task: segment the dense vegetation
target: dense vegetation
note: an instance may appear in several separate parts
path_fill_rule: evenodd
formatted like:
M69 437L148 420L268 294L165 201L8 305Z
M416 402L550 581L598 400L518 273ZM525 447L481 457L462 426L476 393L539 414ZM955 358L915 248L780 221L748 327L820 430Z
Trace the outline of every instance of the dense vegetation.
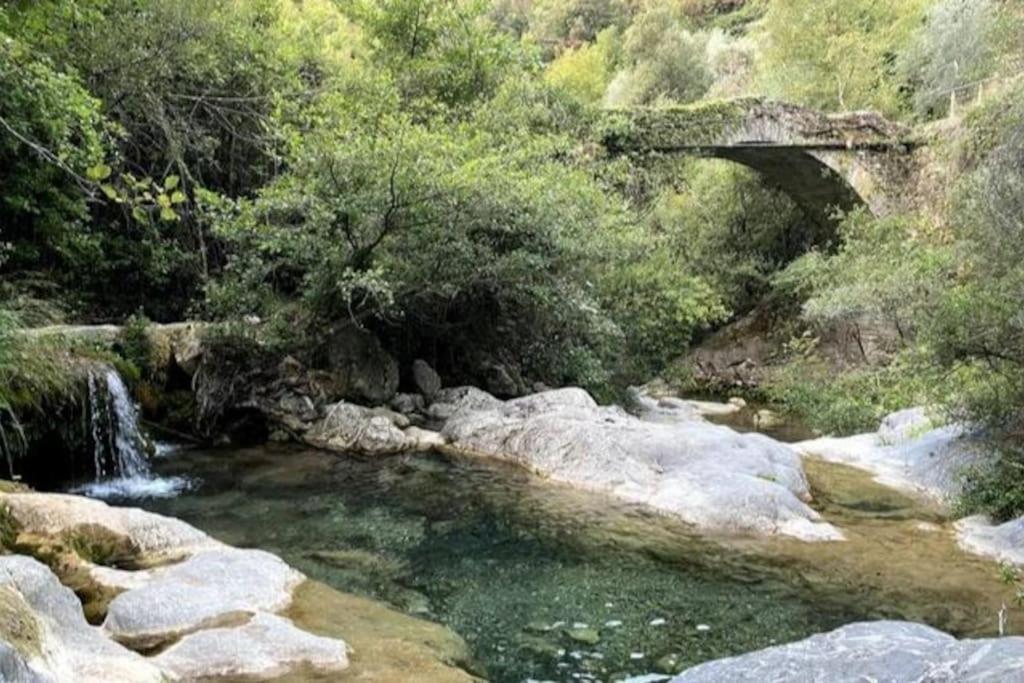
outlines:
M0 407L10 408L35 392L32 382L55 381L53 353L18 341L13 328L63 321L122 321L136 313L155 320L257 317L268 347L309 348L328 330L353 323L373 331L401 361L424 356L452 380L474 381L483 366L499 363L548 384L578 383L602 393L653 376L710 331L762 304L793 312L788 363L765 388L767 396L837 432L869 427L888 410L923 401L990 426L994 435L1015 434L1024 404L1024 348L1019 303L1024 292L1024 140L1022 8L1014 0L585 0L38 0L0 6ZM748 170L721 162L691 160L652 167L606 156L595 142L594 123L601 107L672 104L757 94L828 110L874 109L921 130L943 124L927 163L944 170L944 186L906 214L877 219L861 212L845 217L835 234L823 234L789 200ZM837 369L816 351L817 333L833 324L865 322L896 330L897 345L884 361ZM1024 509L1024 503L991 503L992 482L984 480L977 499L1004 514ZM1010 448L1004 463L1018 481L1024 469Z

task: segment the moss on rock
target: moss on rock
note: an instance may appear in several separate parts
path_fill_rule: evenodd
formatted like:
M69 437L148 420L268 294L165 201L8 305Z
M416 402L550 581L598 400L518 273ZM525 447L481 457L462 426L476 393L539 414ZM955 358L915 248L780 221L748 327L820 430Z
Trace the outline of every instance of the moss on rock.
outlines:
M0 586L0 641L4 641L26 658L35 657L41 655L42 645L42 631L38 621L31 608L17 590L10 586Z

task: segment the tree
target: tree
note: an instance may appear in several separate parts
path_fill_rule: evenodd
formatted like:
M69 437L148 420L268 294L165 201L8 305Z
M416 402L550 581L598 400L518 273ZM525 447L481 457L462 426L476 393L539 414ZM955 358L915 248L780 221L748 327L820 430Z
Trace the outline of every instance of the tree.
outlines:
M941 116L946 112L952 97L963 99L973 94L982 80L991 75L998 63L997 34L999 23L999 6L991 0L941 0L928 11L925 23L914 35L911 44L900 56L899 65L902 76L913 88L913 107L918 114L929 117Z
M600 103L611 79L618 56L620 39L615 29L609 28L601 32L594 43L585 43L575 48L568 48L549 64L545 72L545 78L549 83L565 89L582 102L592 105Z
M662 102L686 103L700 98L711 86L711 75L704 60L705 45L702 38L688 31L674 10L666 4L654 4L639 15L625 32L622 54L623 67L616 75L606 92L606 102L613 106L646 105Z
M762 40L765 45L759 70L759 85L768 95L829 111L876 109L890 115L898 115L903 107L895 65L895 57L921 19L925 0L908 0L896 3L886 0L789 0L769 3L763 26Z
M404 100L411 106L425 109L428 116L441 107L458 111L493 94L506 73L512 68L516 54L510 37L496 30L486 12L488 6L481 0L364 0L356 5L355 14L366 33L376 63L388 71L397 84Z
M10 249L0 267L12 271L53 267L59 264L61 252L81 229L87 215L87 199L97 189L88 177L90 169L100 167L106 157L111 130L101 112L101 103L84 88L76 73L61 70L52 60L13 34L6 9L0 8L0 89L5 94L0 100L0 206L3 216L0 238Z

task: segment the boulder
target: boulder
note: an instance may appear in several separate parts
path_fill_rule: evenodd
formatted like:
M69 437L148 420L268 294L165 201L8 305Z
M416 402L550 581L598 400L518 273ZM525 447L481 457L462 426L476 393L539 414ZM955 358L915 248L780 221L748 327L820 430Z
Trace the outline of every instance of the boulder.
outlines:
M483 364L484 382L489 392L497 396L508 398L523 395L525 383L517 369L504 364L491 362Z
M386 414L376 409L367 408L342 401L328 407L324 418L313 425L303 438L306 442L316 447L343 452L354 452L372 455L384 455L398 453L412 449L414 445L413 441L405 435L396 423L394 416L401 417L408 425L408 419L390 411Z
M968 468L984 465L992 457L981 442L960 425L951 425L930 429L925 426L927 418L919 410L895 413L885 418L879 431L842 438L826 437L798 443L793 445L799 452L873 472L877 482L943 505L951 503L962 491L962 474Z
M416 359L412 365L412 373L414 382L419 392L429 400L441 389L442 385L441 379L437 372L425 361L421 359Z
M421 394L399 393L394 396L389 405L392 409L404 415L409 416L420 415L426 412L426 402Z
M148 564L178 559L205 549L220 548L222 544L182 521L133 508L112 507L100 501L74 495L29 493L9 493L2 495L2 501L18 525L21 532L39 536L60 537L80 529L104 529L112 536L130 539L131 544Z
M630 416L620 409L601 407L582 389L567 388L477 407L460 407L445 424L442 434L449 442L448 451L511 461L552 479L586 489L608 493L629 502L640 503L675 516L706 532L784 534L807 540L841 540L840 531L825 522L806 504L811 497L797 452L761 434L740 434L730 429L691 418L677 421L653 422Z
M259 550L224 548L202 551L181 562L145 571L139 585L116 596L109 604L102 630L116 641L137 649L148 648L169 642L185 634L235 621L239 616L259 611L276 612L289 607L292 592L305 577L272 554Z
M70 681L83 683L158 682L166 680L164 673L157 666L140 655L106 638L86 621L81 604L72 591L61 584L48 567L31 558L20 556L0 556L0 680L16 683Z
M923 408L918 407L901 410L890 414L883 418L878 429L878 441L885 445L898 445L913 439L931 430L936 426Z
M443 422L460 410L494 407L500 404L500 400L487 392L472 386L463 386L442 389L435 394L434 401L427 410L427 416L435 421Z
M673 679L672 683L718 683L722 681L737 683L859 683L866 680L881 683L903 683L909 681L960 683L972 681L1024 681L1024 637L1008 637L995 639L961 640L925 625L907 622L877 621L852 624L793 643L705 663L689 669Z
M1024 516L999 524L994 524L984 515L976 515L959 520L955 527L958 544L965 550L972 553L996 559L999 563L1024 566Z
M268 678L285 674L292 670L303 666L322 671L340 671L348 667L347 647L342 641L313 635L299 629L289 619L260 612L242 626L206 629L186 636L153 659L163 669L185 680L214 676L240 676Z
M322 351L326 367L338 380L339 398L375 404L387 403L396 393L399 381L398 363L383 348L377 338L370 333L352 325L347 325L338 330L327 340Z

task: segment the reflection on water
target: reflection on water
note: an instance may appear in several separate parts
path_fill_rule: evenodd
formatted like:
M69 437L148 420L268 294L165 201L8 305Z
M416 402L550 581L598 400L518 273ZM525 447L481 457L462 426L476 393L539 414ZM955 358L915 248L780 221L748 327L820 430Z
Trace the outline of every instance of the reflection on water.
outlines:
M311 576L339 588L389 602L410 613L441 621L464 637L489 678L494 681L607 679L691 664L799 638L858 619L888 617L924 619L957 633L986 633L1000 601L1008 594L991 565L956 553L948 535L938 524L921 529L921 521L935 516L872 484L866 476L830 465L812 466L812 480L830 492L820 497L823 513L848 532L849 543L809 544L788 541L700 540L678 522L596 496L546 484L507 466L447 460L433 455L364 459L277 446L241 450L185 451L156 464L161 475L198 478L202 484L177 498L142 501L146 508L183 518L229 543L274 551Z

